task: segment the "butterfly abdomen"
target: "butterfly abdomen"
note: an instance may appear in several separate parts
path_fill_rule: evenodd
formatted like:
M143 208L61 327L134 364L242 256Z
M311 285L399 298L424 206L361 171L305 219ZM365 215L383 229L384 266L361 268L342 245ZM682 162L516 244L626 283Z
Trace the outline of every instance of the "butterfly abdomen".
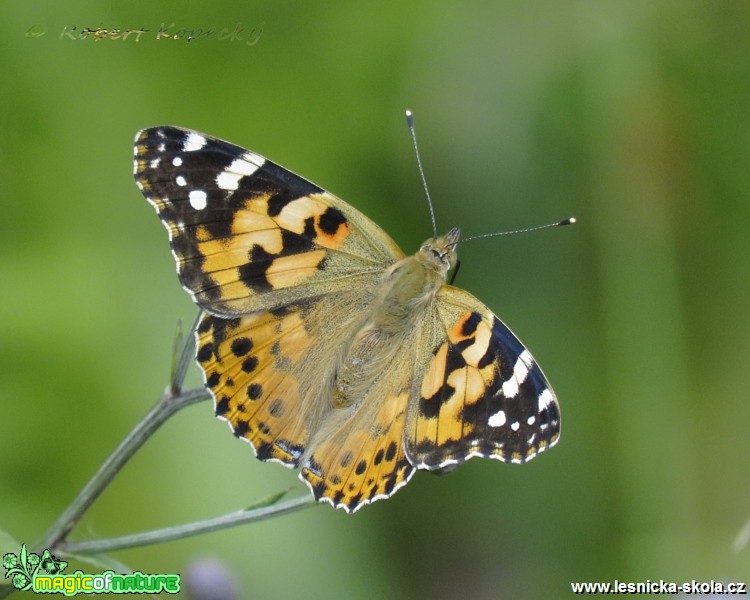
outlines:
M333 398L333 407L339 408L357 405L367 394L389 366L394 358L402 351L408 339L415 335L424 319L426 311L444 280L444 273L418 256L407 257L396 263L387 271L371 302L367 315L353 337L347 343L342 350L340 362L337 368Z

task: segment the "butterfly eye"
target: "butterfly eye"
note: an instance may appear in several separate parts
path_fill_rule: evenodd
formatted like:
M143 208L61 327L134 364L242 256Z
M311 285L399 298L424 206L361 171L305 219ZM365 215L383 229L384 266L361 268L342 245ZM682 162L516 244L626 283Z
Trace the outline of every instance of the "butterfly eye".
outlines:
M450 269L452 266L453 258L454 254L448 249L443 249L429 248L436 262L443 264L446 268Z

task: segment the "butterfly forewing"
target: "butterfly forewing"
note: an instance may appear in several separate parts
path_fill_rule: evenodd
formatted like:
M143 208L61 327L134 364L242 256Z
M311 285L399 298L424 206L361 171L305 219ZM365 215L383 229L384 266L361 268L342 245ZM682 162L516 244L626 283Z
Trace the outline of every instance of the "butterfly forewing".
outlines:
M271 309L324 293L332 293L359 285L403 255L394 242L371 221L335 196L259 155L226 142L191 131L167 126L142 130L136 137L134 170L137 183L167 228L181 281L199 305L217 315L236 316L257 310Z

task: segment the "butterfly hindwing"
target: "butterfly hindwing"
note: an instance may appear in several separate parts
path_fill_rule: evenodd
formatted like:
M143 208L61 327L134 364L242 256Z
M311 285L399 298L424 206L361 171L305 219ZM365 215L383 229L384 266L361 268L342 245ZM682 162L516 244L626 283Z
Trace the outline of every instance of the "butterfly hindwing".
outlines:
M560 431L559 409L555 395L541 370L529 352L516 337L488 308L467 292L445 284L440 290L433 309L435 316L431 321L432 354L424 372L419 393L413 400L406 426L407 454L415 467L429 469L447 469L476 455L519 463L527 461L556 442Z
M296 466L307 446L308 432L301 406L299 382L292 372L295 364L309 349L313 343L301 320L301 312L297 310L260 311L241 317L225 319L204 312L197 330L197 360L203 371L205 384L214 397L216 415L227 421L236 437L244 438L251 443L259 460L276 460L288 466Z
M332 399L334 408L312 437L310 456L299 475L307 482L316 498L351 512L372 501L388 497L405 484L414 472L414 467L406 458L403 434L413 386L414 359L418 353L421 325L399 327L387 335L371 321L357 329L342 345L335 363Z
M349 412L337 409L333 402L331 389L338 363L337 358L361 324L361 316L371 299L372 290L358 285L349 291L314 298L269 311L258 311L230 319L204 314L197 329L197 360L204 374L204 381L214 397L217 416L227 421L237 437L244 438L252 444L259 459L277 461L289 466L304 466L312 450L310 444L318 445L327 437L322 431L335 431L334 423L339 422ZM335 327L331 323L331 315L338 315Z
M199 305L214 314L231 317L258 310L272 309L323 293L333 293L359 284L404 255L394 242L368 218L328 192L257 154L221 140L179 128L165 126L142 130L136 137L134 171L137 183L167 228L181 281Z
M307 482L316 499L324 501L352 513L364 505L381 498L387 498L408 482L415 470L406 457L403 440L403 433L409 394L404 390L385 398L365 398L360 408L335 425L334 431L326 432L316 441L313 453L302 469L300 477Z

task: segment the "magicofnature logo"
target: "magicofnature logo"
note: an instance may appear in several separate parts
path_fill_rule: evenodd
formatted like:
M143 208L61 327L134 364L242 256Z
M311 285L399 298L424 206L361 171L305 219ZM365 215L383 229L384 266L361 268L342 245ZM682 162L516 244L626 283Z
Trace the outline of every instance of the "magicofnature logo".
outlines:
M112 571L106 571L100 574L89 574L78 570L71 574L63 574L63 570L67 567L68 562L57 559L47 548L41 555L28 551L24 543L19 554L7 553L3 556L2 563L6 570L5 578L10 579L13 586L20 591L32 591L38 593L59 593L69 597L77 594L108 593L140 593L157 594L161 592L176 593L180 592L180 574L145 574L138 572L127 574L119 574Z

